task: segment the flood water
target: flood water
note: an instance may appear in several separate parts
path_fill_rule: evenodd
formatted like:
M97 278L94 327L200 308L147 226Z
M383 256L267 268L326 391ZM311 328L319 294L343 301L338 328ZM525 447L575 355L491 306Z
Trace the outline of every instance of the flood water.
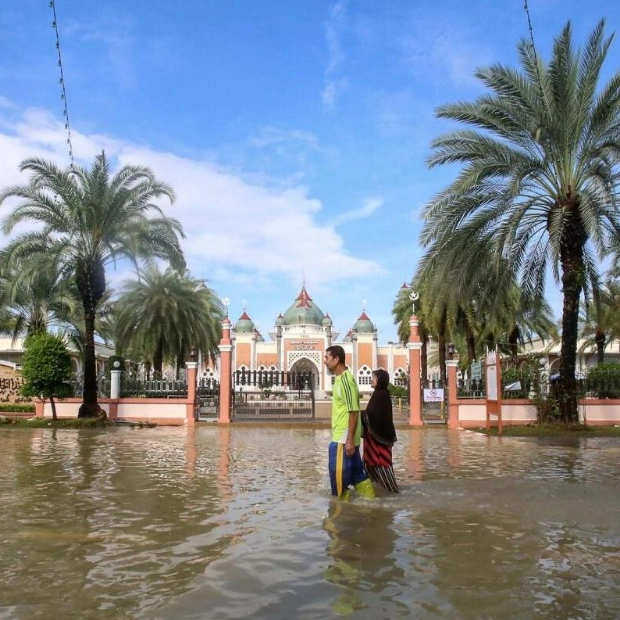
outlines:
M0 429L0 620L45 618L254 619L400 618L503 619L615 619L620 617L620 439L598 438L567 441L485 437L474 433L441 429L400 430L395 450L395 468L403 493L369 501L354 497L350 504L330 500L327 472L328 429L205 425L193 429L179 428L88 430Z

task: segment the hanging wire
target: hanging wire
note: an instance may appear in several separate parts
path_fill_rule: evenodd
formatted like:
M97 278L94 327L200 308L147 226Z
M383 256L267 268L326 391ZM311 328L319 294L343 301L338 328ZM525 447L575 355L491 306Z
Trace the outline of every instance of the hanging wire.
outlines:
M531 17L527 0L524 0L524 10L526 14L530 38L530 42L534 58L536 71L540 93L545 111L549 114L549 110L542 83L542 78L540 72L538 58L535 41Z
M73 172L74 166L74 159L70 123L65 80L63 66L58 26L57 13L56 14L55 0L50 0L49 5L53 14L52 28L54 29L55 37L55 45L57 52L59 72L60 74L59 82L61 87L61 99L63 103L63 116L65 120L65 129L67 133L67 143L70 161L70 167Z

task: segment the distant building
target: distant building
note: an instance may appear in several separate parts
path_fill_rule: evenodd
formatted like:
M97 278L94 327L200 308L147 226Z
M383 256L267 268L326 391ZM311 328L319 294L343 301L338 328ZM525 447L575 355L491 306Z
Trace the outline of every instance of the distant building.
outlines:
M325 314L309 295L304 285L297 297L285 312L276 317L273 328L269 333L270 341L266 341L245 309L233 326L232 333L233 346L232 359L233 370L302 371L311 372L315 378L315 391L331 391L332 380L323 363L325 349L333 344L340 344L345 350L347 365L356 377L362 393L371 393L371 378L372 370L380 367L386 369L392 378L407 375L408 367L408 351L403 345L391 343L379 344L376 328L364 310L342 339L338 340L339 332L335 330L329 314ZM203 369L203 377L218 376L217 368L208 367Z
M6 373L11 375L15 372L21 371L21 364L24 350L23 346L24 338L17 338L14 342L12 338L4 337L0 337L0 366ZM95 349L97 373L101 374L105 372L105 366L107 359L114 354L114 348L100 343L95 343ZM82 375L82 355L73 346L68 345L69 352L71 356L73 373L76 375Z

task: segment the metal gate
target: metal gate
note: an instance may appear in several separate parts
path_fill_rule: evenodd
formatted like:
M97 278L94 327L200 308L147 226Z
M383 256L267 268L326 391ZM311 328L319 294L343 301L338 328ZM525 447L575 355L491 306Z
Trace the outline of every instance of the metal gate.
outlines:
M197 391L196 416L198 420L216 420L219 412L219 384L214 378L201 378L197 384Z
M315 380L314 374L306 371L297 372L293 371L238 370L233 373L233 393L232 416L233 420L258 420L301 421L314 419L315 413L315 396L314 392Z
M433 380L431 381L422 382L422 419L424 424L445 424L447 420L447 409L446 405L447 399L447 387L442 380Z

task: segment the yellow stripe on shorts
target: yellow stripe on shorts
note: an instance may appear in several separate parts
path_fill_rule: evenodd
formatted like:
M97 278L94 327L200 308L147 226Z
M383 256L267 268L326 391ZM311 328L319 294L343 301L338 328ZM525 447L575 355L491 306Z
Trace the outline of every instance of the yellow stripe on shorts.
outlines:
M336 479L337 493L339 497L344 491L343 486L343 475L344 453L344 444L338 443L336 462Z

